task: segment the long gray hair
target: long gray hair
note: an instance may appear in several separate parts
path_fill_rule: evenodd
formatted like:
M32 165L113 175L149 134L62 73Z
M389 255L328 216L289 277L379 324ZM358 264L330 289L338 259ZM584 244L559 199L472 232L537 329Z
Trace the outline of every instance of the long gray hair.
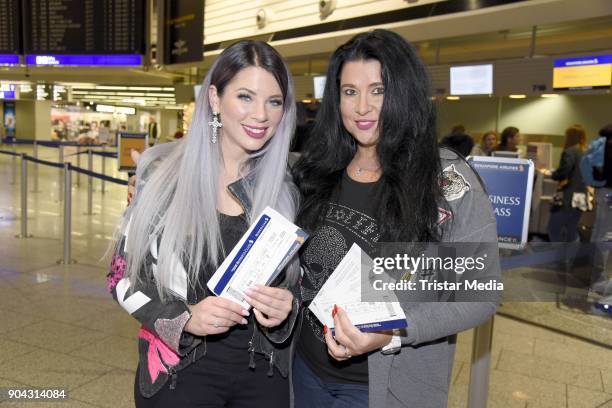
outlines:
M240 70L252 66L261 67L273 75L281 88L284 99L283 116L274 135L263 148L249 155L240 172L253 208L245 214L250 225L266 206L273 207L291 221L295 219L298 203L298 193L287 173L288 152L295 125L295 103L290 72L277 51L267 44L259 41L239 41L222 52L210 69L204 80L198 96L191 126L187 137L177 142L157 146L145 151L138 165L137 179L145 185L137 189L134 201L126 213L119 231L125 231L130 218L126 254L127 267L125 274L133 285L140 279L147 278L140 273L152 243L159 241L155 279L160 297L165 299L176 268L176 258L180 259L187 273L188 285L194 287L198 284L201 267L218 267L222 245L217 207L217 179L223 159L219 143L211 144L209 121L213 120L208 89L212 84L221 96L226 86ZM295 284L300 269L295 260L288 269L285 280L288 284Z

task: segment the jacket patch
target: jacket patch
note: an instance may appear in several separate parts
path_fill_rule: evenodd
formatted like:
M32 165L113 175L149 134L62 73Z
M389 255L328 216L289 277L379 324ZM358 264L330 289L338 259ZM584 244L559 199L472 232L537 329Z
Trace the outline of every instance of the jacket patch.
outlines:
M176 351L179 349L179 342L183 329L190 317L190 313L186 311L174 319L157 319L154 324L156 331L161 339L172 349Z
M454 164L444 169L441 175L440 182L440 186L445 199L450 202L462 198L470 189L470 184L462 174L456 170Z
M132 314L151 301L151 299L143 293L139 291L137 291L128 297L126 299L126 295L128 291L130 286L130 282L128 278L123 278L117 283L116 288L117 302L130 314Z
M148 349L148 364L147 364L150 377L153 384L157 379L159 373L168 373L165 363L170 366L174 366L178 364L180 360L177 354L172 350L159 338L143 326L140 330L139 334L139 338L146 340L149 344Z
M172 266L171 278L169 282L165 283L168 290L181 299L185 301L187 300L187 273L182 263L176 254L172 253L172 257L171 262ZM150 252L155 261L157 261L158 255L157 240L152 240L150 248ZM155 278L158 279L158 270L156 262L152 262L151 267Z
M126 262L124 258L117 254L114 254L112 259L111 266L111 270L107 277L107 287L108 291L112 293L112 291L120 280L123 278L126 267Z
M452 213L449 211L445 209L438 207L438 216L437 225L441 225L448 221L448 220L452 218Z

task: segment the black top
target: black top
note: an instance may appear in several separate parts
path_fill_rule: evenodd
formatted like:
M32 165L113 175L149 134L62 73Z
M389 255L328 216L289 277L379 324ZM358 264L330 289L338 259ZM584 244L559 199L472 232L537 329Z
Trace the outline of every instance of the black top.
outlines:
M206 336L207 348L207 359L220 361L231 364L239 364L245 366L249 364L249 352L248 354L249 343L253 335L254 326L254 319L253 312L247 319L248 325L235 325L226 332L218 335L210 335ZM244 215L232 216L220 214L220 228L224 251L222 259L228 255L249 227ZM215 296L205 284L203 288L207 296ZM208 268L208 279L215 271Z
M308 308L309 304L351 247L354 242L365 251L371 254L378 239L378 226L375 216L377 199L380 194L380 182L362 183L352 180L345 172L339 185L331 196L323 222L314 232L301 251L300 258L304 273L301 288L304 305L304 316L298 343L298 351L311 369L325 382L367 384L368 376L367 355L358 356L340 363L329 356L322 331L322 324Z
M580 162L584 152L577 146L573 146L563 150L559 166L552 174L552 179L563 183L560 189L563 191L563 209L572 209L571 205L573 193L577 192L582 193L586 192L586 186L582 180L582 177L580 171Z

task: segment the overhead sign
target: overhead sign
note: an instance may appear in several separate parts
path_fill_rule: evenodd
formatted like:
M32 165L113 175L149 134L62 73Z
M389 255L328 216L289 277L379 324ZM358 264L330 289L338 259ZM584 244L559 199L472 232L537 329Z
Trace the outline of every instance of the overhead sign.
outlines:
M555 60L553 71L553 89L558 90L584 89L609 88L612 83L612 55L597 56L577 58L561 59Z
M164 5L162 18L163 24L159 24L163 38L163 47L161 50L162 60L165 65L181 63L198 62L203 59L204 9L204 2L199 0L163 0Z
M496 217L499 247L518 249L526 244L527 240L534 171L534 166L532 160L509 158L475 156L467 159L472 167L480 176L483 180Z
M142 65L142 56L129 54L127 55L119 55L116 54L112 55L25 55L25 65L52 66L138 66Z
M15 99L15 88L16 88L14 84L4 83L0 85L0 99Z
M483 65L459 66L450 67L450 81L451 95L485 95L493 93L493 64L485 64Z
M15 65L19 64L19 55L5 54L0 54L0 65Z

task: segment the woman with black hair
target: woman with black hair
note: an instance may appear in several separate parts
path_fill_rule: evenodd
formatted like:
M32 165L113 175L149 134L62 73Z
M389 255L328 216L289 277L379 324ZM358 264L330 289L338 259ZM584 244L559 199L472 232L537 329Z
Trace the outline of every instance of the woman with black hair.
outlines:
M301 252L303 313L293 370L293 386L296 407L438 407L446 406L454 351L454 334L487 321L495 311L497 302L402 303L408 325L405 331L363 333L351 324L347 314L340 306L334 309L334 336L307 307L354 242L371 255L379 242L497 242L496 224L489 200L478 178L462 158L447 149L438 149L435 134L435 112L426 71L414 48L397 34L382 29L358 35L335 51L329 65L323 100L304 154L294 169L294 179L304 197L297 222L312 234ZM498 278L500 272L496 254L492 254L487 274Z

